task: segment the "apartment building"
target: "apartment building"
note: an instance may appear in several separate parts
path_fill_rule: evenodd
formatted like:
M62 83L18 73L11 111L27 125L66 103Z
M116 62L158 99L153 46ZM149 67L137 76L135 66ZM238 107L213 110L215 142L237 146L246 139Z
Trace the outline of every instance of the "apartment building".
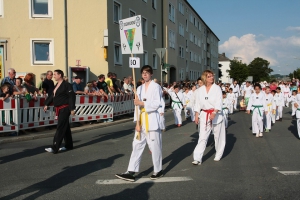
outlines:
M222 77L219 79L224 83L232 83L232 79L229 74L230 73L226 71L229 70L230 70L230 59L224 54L226 53L221 53L223 54L219 54L218 59L219 63L221 66Z
M150 64L154 69L154 77L160 80L163 73L163 80L169 82L187 79L196 80L204 69L213 69L217 75L218 69L218 39L193 8L186 0L75 0L0 0L0 62L1 78L5 77L8 68L13 67L20 74L32 72L36 75L37 83L40 74L50 70L61 69L69 76L71 81L74 76L79 75L86 81L96 79L99 74L105 74L110 71L116 73L120 79L131 74L129 66L129 55L122 55L121 50L119 27L118 20L141 14L144 54L137 55L141 60L141 65ZM168 67L161 72L160 60L154 49L163 48L167 49L163 62ZM139 80L141 73L136 73Z

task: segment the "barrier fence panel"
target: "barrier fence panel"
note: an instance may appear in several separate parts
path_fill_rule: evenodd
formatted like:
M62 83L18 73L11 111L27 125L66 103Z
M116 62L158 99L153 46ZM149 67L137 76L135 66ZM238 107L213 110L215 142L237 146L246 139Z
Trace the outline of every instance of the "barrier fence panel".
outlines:
M134 104L133 100L134 98L134 94L128 94L120 95L116 94L114 100L114 116L118 116L126 114L133 113L134 111Z
M16 103L17 105L16 99L11 99L9 98L5 100L6 101L0 100L0 132L5 132L18 131L18 127L17 114L18 110L16 108Z

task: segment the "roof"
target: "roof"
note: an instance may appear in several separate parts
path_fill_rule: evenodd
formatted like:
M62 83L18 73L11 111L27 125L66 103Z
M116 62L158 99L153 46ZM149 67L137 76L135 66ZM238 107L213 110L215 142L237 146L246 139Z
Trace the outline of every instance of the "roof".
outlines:
M226 57L225 53L220 54L218 56L218 61L220 62L225 61L229 61L231 60L227 57Z
M189 0L184 0L189 7L194 11L201 20L207 27L212 34L218 39L219 42L220 40L216 35L204 21L200 16L196 10L192 7L188 1Z

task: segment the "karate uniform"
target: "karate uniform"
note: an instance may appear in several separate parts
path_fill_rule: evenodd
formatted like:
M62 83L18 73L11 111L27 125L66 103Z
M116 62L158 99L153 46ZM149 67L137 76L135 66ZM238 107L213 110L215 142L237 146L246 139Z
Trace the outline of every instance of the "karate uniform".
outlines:
M253 87L251 86L247 86L249 87L245 86L243 92L245 94L244 97L246 106L248 106L249 99L251 95L253 92Z
M284 102L286 107L290 106L289 105L289 103L288 99L291 95L290 88L286 86L284 86L282 92L284 96Z
M275 95L273 96L272 94L273 98L273 103L272 101L273 107L275 111L272 111L271 114L271 119L273 124L275 124L276 120L277 109L276 108Z
M284 103L284 97L283 93L276 93L275 95L274 102L275 100L276 109L277 107L276 112L276 120L278 120L282 118L282 115Z
M266 129L271 130L271 124L273 112L274 109L275 111L276 107L276 106L273 100L273 96L270 92L269 94L265 94L267 109L265 110L269 112L266 115L264 112L264 125ZM274 119L275 121L275 116Z
M248 105L247 110L251 110L252 112L252 133L255 134L257 135L255 136L259 136L259 134L263 132L263 119L264 111L268 110L267 109L266 99L265 95L263 91L262 91L258 94L255 93L251 94Z
M294 106L294 104L296 101L297 95L293 95L288 99L289 103L290 101L292 105L292 112L291 116L294 116L296 113L297 108Z
M223 119L222 104L222 94L221 90L219 86L214 83L207 94L206 90L206 86L200 87L195 100L195 112L199 113L199 138L198 143L194 151L193 155L194 161L202 162L202 158L206 147L207 141L211 131L214 135L215 143L215 147L216 151L215 160L220 160L223 154L225 147L226 141L226 137L225 124ZM219 111L215 116L215 118L211 121L209 117L214 109Z
M228 115L229 109L228 111L229 103L227 98L223 98L222 101L222 106L223 118L225 125L226 130L228 127Z
M297 124L297 128L299 139L300 137L300 94L297 94L296 96L296 100L297 101L293 102L298 104L298 107L296 111Z
M160 119L160 126L161 130L165 130L165 119L164 114L165 106L165 102L163 98L161 98L161 101L160 106L158 110Z
M234 103L236 103L233 101L236 101L235 94L233 93L227 93L228 106L228 110L229 114L232 114L233 112Z
M186 106L185 111L185 118L191 117L191 120L194 121L194 113L192 104L191 100L193 96L193 91L189 91L188 93L184 92L186 93L183 93ZM189 111L189 115L188 113Z
M181 110L182 112L183 105L185 105L185 101L184 96L182 92L178 92L177 95L171 88L168 92L170 95L172 100L172 104L171 104L173 111L175 121L175 125L181 125L182 123Z
M148 87L147 91L145 91L145 83L137 88L137 94L139 99L144 102L144 107L139 109L137 115L135 111L134 119L135 123L138 119L141 123L141 134L140 132L141 140L136 140L137 132L135 134L134 139L132 145L133 148L130 159L128 169L127 171L134 172L139 172L140 163L142 154L146 144L147 143L152 153L151 155L154 168L154 172L157 173L162 170L162 140L160 122L159 109L161 104L162 92L161 88L158 84L153 81L152 80Z
M231 84L230 88L234 89L233 90L234 95L235 93L235 97L234 101L235 99L234 105L234 109L237 109L237 102L238 98L240 95L240 88L238 84L237 85Z

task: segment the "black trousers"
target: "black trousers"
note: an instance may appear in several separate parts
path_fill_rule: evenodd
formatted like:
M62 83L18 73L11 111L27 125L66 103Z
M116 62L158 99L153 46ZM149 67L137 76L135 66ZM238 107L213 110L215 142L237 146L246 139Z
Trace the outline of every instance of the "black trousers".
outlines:
M52 150L53 148L53 153L57 153L61 145L63 138L65 142L65 147L70 150L71 149L73 149L73 143L70 126L69 121L70 112L69 107L64 107L66 108L61 109L59 113L58 120L57 128L53 141Z

